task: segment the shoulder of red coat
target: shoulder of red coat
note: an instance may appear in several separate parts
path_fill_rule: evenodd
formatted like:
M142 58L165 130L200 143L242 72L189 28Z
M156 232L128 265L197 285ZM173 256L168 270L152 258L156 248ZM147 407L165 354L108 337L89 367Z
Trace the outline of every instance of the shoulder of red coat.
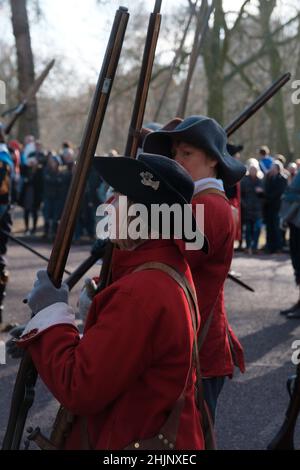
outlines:
M216 194L203 194L203 196L200 192L199 194L194 196L192 203L193 206L199 204L204 204L205 207L220 208L230 208L230 204L229 200L224 198L223 196Z

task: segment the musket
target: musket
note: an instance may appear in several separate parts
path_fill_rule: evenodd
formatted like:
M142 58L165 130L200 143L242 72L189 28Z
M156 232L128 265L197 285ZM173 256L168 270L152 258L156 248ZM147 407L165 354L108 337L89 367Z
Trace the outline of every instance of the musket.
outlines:
M285 73L261 94L252 104L245 108L243 112L235 119L225 128L228 138L235 132L247 121L273 97L291 78L291 73Z
M49 258L43 255L29 245L18 238L15 237L6 231L0 228L0 232L4 235L9 239L15 243L21 246L41 259L47 262L48 263L49 262ZM71 276L71 274L68 270L64 269L64 272L70 276Z
M231 122L225 129L228 137L229 137L235 132L255 114L291 79L291 73L285 73L262 93L253 103L245 108L240 115ZM93 265L94 256L89 256L76 270L77 279L80 280ZM231 274L229 274L229 278L234 282L244 288L252 292L255 292L253 288ZM138 129L133 123L130 127L131 136L129 140L133 141L133 135L137 134L136 132L132 132L132 129ZM101 276L103 285L106 285L105 280L107 276ZM112 250L111 243L108 250ZM107 253L107 258L109 258L109 253ZM106 271L105 271L107 275L108 271L105 267Z
M148 92L151 78L151 74L155 53L161 19L160 10L162 2L157 0L153 12L150 17L140 75L136 95L125 153L126 156L135 157L137 152L140 131L142 127ZM30 433L27 437L29 441L34 440L42 449L61 448L64 440L64 433L68 432L72 421L72 415L60 406L49 440L43 435L38 428L34 430L30 429ZM104 253L99 283L97 287L98 292L107 286L110 280L112 253L113 255L113 245L109 240ZM73 284L95 263L95 256L98 260L98 255L92 254L85 262L81 264L68 280L68 285Z
M233 274L229 273L227 276L227 278L231 280L242 287L251 292L255 292L255 291L252 287L245 283L235 276Z
M26 93L20 104L13 108L5 111L1 114L3 116L14 113L7 125L6 125L4 130L5 134L9 134L13 126L17 120L23 113L26 109L28 103L34 98L41 86L47 76L52 68L55 62L54 58L46 67L30 88Z
M78 160L54 243L47 270L49 276L55 286L60 286L71 244L76 221L86 182L95 152L103 122L121 51L129 15L127 8L120 7L116 13L102 66L91 106L90 111L80 147ZM2 447L4 450L13 449L19 449L28 411L34 401L34 388L37 378L37 372L29 354L27 352L21 361L14 388L8 423Z
M140 135L143 123L146 105L148 93L150 85L153 66L161 21L161 16L160 12L162 0L156 0L153 11L150 15L148 27L142 61L140 74L132 113L124 155L135 158L138 150ZM111 271L111 264L113 252L113 244L108 241L103 260L99 281L97 288L98 293L109 284Z
M140 132L142 128L147 99L151 78L155 54L159 33L161 21L161 16L160 12L162 0L156 0L155 2L154 9L150 16L148 28L144 50L141 68L132 115L130 123L128 137L124 155L128 156L135 157L137 152L139 142Z
M266 450L294 450L294 437L295 429L300 411L300 362L297 368L296 376L289 379L287 383L287 387L289 392L290 398L288 409L287 409L284 421L280 429L274 438L268 446Z

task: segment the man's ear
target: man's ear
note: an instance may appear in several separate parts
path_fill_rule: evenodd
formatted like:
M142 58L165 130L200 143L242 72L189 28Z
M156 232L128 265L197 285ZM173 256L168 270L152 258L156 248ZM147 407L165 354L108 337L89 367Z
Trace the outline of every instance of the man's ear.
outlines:
M214 158L209 157L209 164L210 168L216 168L218 164L218 161Z

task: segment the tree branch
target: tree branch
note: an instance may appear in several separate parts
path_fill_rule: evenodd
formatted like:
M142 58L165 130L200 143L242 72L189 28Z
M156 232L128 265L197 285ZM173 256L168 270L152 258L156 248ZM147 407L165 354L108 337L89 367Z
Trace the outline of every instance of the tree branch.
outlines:
M229 31L232 36L232 33L236 31L239 26L240 23L244 12L245 10L245 8L250 1L251 0L245 0L241 7L240 11L235 22L233 26Z

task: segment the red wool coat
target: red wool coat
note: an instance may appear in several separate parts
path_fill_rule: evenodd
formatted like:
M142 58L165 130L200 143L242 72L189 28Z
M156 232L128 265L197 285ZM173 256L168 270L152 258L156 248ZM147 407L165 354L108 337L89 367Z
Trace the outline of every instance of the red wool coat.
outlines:
M239 181L236 186L236 196L230 199L229 200L230 203L237 211L235 223L235 241L241 241L242 237L242 233L241 214L241 185Z
M158 271L131 272L145 262L154 261L166 263L181 271L192 282L190 270L178 248L172 241L147 241L133 252L115 250L112 273L113 283L94 298L89 314L84 335L81 341L75 327L71 325L56 325L23 340L23 347L27 347L42 379L60 403L76 415L87 417L90 443L93 449L122 449L133 441L151 437L157 434L184 388L192 355L193 331L186 298L180 287L165 273ZM185 405L181 416L176 445L177 449L203 449L204 445L199 413L194 403L194 378L188 384ZM80 423L78 419L66 444L67 449L80 449Z
M185 255L191 268L198 299L198 303L201 316L201 327L205 324L218 297L209 331L200 351L200 361L203 377L232 376L234 369L234 365L227 333L229 330L232 341L238 366L243 373L245 369L243 350L240 344L227 321L224 299L224 284L232 261L235 230L231 207L228 201L220 195L214 194L195 195L192 202L194 213L197 204L204 204L204 231L209 243L209 254L207 255L200 251L185 251ZM184 246L180 240L180 246Z

